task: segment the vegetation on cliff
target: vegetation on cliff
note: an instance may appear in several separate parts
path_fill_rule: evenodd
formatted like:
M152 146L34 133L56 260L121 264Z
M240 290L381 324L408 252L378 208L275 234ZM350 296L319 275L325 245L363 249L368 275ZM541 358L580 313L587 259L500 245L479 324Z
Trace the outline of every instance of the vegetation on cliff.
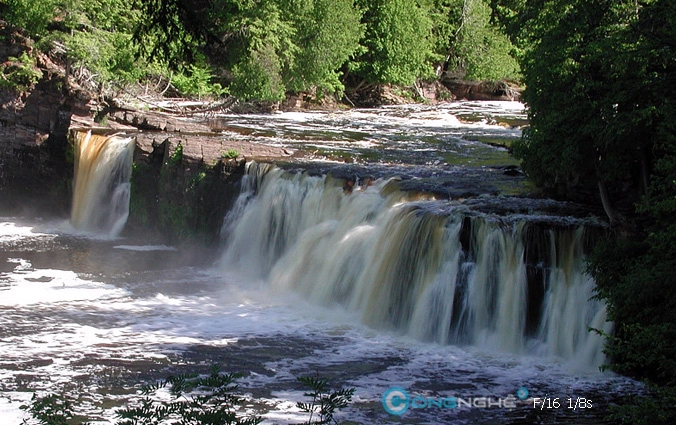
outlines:
M485 0L231 0L216 2L189 0L163 0L120 2L109 0L5 0L0 6L4 20L26 29L44 51L68 64L71 74L90 84L95 82L99 89L151 79L164 81L163 88L172 86L182 95L231 94L241 99L278 101L288 93L312 93L319 97L343 93L346 83L356 87L391 83L411 86L421 79L435 80L444 72L470 79L518 79L519 71L510 40L490 22L491 10Z

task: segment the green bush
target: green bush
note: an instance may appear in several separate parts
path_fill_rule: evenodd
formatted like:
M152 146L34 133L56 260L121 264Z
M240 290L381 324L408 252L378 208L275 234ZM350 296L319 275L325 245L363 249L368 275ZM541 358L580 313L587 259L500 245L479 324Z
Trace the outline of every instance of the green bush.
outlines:
M218 366L212 366L208 375L186 374L173 375L160 382L143 386L140 391L142 398L138 400L132 400L129 406L117 410L116 414L119 419L115 425L254 425L261 422L262 418L255 415L242 416L237 412L243 400L237 393L238 388L236 381L241 375L230 373L223 373ZM327 379L316 377L298 377L299 382L309 387L310 391L303 394L311 399L309 403L298 402L296 407L309 414L307 425L320 424L327 424L335 421L333 417L337 410L346 407L352 399L355 389L353 388L330 391ZM66 395L49 394L43 397L34 395L29 405L22 405L21 409L29 412L34 420L41 425L88 425L84 422L78 422L72 400ZM171 400L158 396L158 392L168 390Z
M71 400L68 397L54 394L49 394L43 397L39 397L34 393L30 405L22 405L19 409L29 412L33 418L41 425L71 425L74 418L74 412ZM85 422L80 425L86 425Z
M190 374L171 376L160 383L144 386L141 391L145 397L134 406L118 410L117 414L121 420L116 425L161 424L206 425L254 425L263 421L259 416L239 417L236 411L237 406L242 403L242 398L234 393L239 389L235 382L239 375L222 373L218 367L213 366L208 376L201 376ZM164 388L168 389L173 398L169 401L151 397Z
M202 96L211 95L220 96L225 94L229 91L223 88L219 83L212 83L214 77L208 65L196 65L190 64L187 69L187 73L179 73L174 75L172 79L172 83L179 92L184 95L196 95L201 98Z
M12 89L21 92L26 91L36 84L42 77L42 73L35 65L35 59L31 57L24 51L18 58L10 57L8 61L0 65L0 88Z
M39 38L47 34L47 28L54 18L58 1L56 0L6 0L6 15L2 18L18 27L26 29L31 37Z
M228 149L228 150L222 153L221 155L223 158L230 159L234 159L238 157L239 156L239 152L237 150L233 149Z

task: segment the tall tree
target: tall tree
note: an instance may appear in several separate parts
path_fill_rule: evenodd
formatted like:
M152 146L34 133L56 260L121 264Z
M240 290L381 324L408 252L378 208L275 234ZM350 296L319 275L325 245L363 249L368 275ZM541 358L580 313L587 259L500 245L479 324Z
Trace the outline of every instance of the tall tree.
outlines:
M343 90L338 78L338 70L359 47L359 40L363 31L359 21L361 14L350 0L228 0L220 2L197 0L154 0L139 3L145 18L135 34L139 43L154 46L145 53L151 56L160 56L177 66L192 61L197 53L203 54L229 80L232 93L244 99L281 100L287 91L297 91L318 88L330 93Z
M636 54L640 46L641 35L636 29L641 16L634 0L605 0L594 2L579 0L547 0L528 3L530 19L523 23L525 30L521 34L530 44L524 55L522 66L526 88L523 97L528 106L531 125L515 148L515 154L522 159L524 169L536 182L565 196L582 187L597 186L600 199L611 221L616 222L621 219L613 202L613 194L631 202L647 189L645 183L649 172L650 154L654 142L655 94L644 90L650 78L650 57Z
M350 64L351 70L370 83L390 83L412 85L418 77L430 77L435 74L430 59L433 55L431 36L432 23L429 17L429 10L426 3L408 0L358 0L358 4L365 11L363 21L366 27L365 34L362 44L364 48L363 53Z
M512 44L509 38L491 20L492 10L486 0L435 0L433 8L434 34L436 42L436 51L445 57L444 70L469 80L487 80L510 79L515 80L519 78L519 65L515 56L516 48Z
M364 28L361 22L362 11L354 7L354 0L281 0L282 9L287 20L293 23L296 33L295 41L299 48L293 64L285 73L288 89L298 92L317 88L321 91L330 93L343 91L344 87L341 81L341 68L358 50L360 41L364 33Z

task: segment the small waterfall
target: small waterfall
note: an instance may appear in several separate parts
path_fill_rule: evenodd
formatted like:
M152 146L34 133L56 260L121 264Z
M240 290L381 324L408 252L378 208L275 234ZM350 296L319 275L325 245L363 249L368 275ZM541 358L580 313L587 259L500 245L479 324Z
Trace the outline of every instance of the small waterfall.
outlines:
M348 186L341 180L286 172L276 167L250 163L238 204L226 218L223 233L227 239L221 267L247 271L256 278L265 278L274 289L298 291L316 304L338 305L361 316L363 322L373 327L395 330L425 340L443 344L467 343L510 352L558 357L578 361L582 367L593 368L603 363L602 337L588 331L588 327L609 330L603 304L593 300L594 281L584 273L583 227L548 228L523 221L468 216L439 207L442 202L422 199L398 190L397 180L380 180L372 184Z
M133 138L127 138L116 135L106 136L94 134L88 132L76 132L74 147L75 158L74 163L74 188L71 213L71 223L79 230L115 237L121 232L125 224L129 213L130 183L134 145Z

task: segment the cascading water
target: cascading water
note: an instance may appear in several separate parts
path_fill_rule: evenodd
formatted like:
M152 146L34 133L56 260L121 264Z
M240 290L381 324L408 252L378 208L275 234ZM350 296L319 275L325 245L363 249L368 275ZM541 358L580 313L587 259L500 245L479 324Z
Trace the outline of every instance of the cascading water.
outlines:
M130 182L134 145L133 138L122 137L118 135L105 136L94 134L89 131L76 133L74 150L75 154L75 168L74 187L71 214L71 222L74 227L79 230L115 237L120 233L125 224L128 217L130 196Z
M603 363L601 336L587 331L589 327L610 331L603 304L593 300L594 281L584 273L584 226L546 228L521 219L470 216L443 206L441 202L400 191L396 180L379 180L372 184L345 186L343 180L287 172L269 165L250 164L237 205L225 220L226 247L220 264L224 267L245 271L267 280L274 289L299 291L317 304L341 306L360 315L363 322L373 327L396 330L420 339L443 344L468 343L510 352L561 357L586 368L594 368Z

